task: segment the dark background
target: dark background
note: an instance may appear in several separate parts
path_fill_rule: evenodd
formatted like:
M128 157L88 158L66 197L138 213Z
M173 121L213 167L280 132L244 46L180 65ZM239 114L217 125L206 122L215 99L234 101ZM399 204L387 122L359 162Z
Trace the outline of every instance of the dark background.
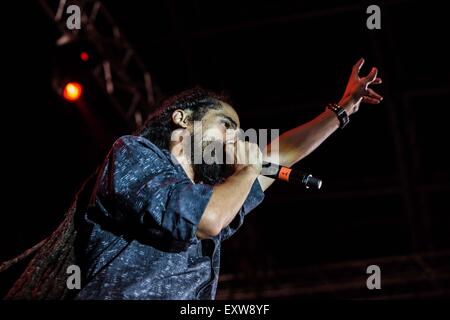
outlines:
M322 111L327 102L340 100L352 66L361 57L367 59L362 74L377 66L384 81L378 89L385 99L379 106L363 105L345 130L337 132L312 154L295 166L310 171L325 181L322 191L311 191L278 182L266 192L265 202L248 216L242 229L223 245L221 281L217 298L294 297L322 296L364 298L440 297L449 295L450 229L448 132L450 81L447 14L442 4L429 1L379 1L374 3L352 0L338 2L324 1L134 1L103 1L151 74L158 93L163 97L196 84L229 93L245 128L279 128L281 132L310 120ZM58 31L37 1L26 1L4 13L3 62L3 169L0 261L12 258L49 234L57 226L79 185L100 164L114 139L131 131L115 112L99 88L70 60L55 47ZM68 70L85 82L83 110L59 97L50 86L55 71ZM375 292L365 288L366 266L376 264L382 268L383 289ZM381 6L382 30L368 30L366 9L371 3ZM8 287L20 270L13 270L1 275L2 290Z

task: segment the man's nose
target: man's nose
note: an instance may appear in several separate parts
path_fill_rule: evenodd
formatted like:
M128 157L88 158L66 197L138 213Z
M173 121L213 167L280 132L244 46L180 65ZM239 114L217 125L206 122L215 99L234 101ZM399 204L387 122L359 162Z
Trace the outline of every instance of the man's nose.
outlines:
M238 134L238 130L234 129L227 129L226 132L225 140L226 144L231 143L235 143Z

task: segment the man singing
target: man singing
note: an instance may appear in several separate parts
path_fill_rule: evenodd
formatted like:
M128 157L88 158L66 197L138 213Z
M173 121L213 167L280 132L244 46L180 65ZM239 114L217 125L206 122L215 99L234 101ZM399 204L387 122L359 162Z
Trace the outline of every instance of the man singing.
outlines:
M245 216L263 201L265 191L275 180L260 175L262 162L272 160L264 157L256 144L235 139L230 142L225 132L240 129L239 117L234 108L218 95L196 88L167 99L158 111L152 115L137 135L122 137L116 141L98 173L90 199L89 209L77 214L74 219L76 238L72 243L76 259L82 273L82 287L75 299L214 299L218 283L221 242L233 235L242 224ZM278 153L279 165L290 167L313 151L337 129L345 127L351 115L358 110L360 103L378 104L383 98L368 86L381 83L376 67L365 77L359 77L359 71L365 60L361 59L354 66L343 97L338 103L328 105L323 112L311 121L284 133L278 138L276 151L269 144L266 150ZM233 164L207 163L194 163L193 156L196 150L204 151L212 142L221 144L227 156L233 158ZM19 280L9 294L9 298L20 297L25 283ZM201 137L194 129L196 120L202 122ZM41 276L38 287L43 288Z

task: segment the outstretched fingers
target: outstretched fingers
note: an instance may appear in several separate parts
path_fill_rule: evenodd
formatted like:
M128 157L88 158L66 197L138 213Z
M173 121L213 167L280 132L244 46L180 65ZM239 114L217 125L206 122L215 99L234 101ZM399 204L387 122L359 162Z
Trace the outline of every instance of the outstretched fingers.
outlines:
M364 103L371 104L379 104L380 102L380 100L367 96L365 96L362 98L362 102Z
M370 87L367 91L366 97L367 96L374 99L381 100L379 101L383 100L383 97L372 89Z
M368 89L367 89L366 93L362 100L362 102L372 104L379 104L383 99L383 97L374 91L374 90L370 88Z
M378 71L376 67L373 67L369 74L365 77L365 80L367 85L373 83L377 78L377 73Z
M382 79L381 78L377 78L370 84L381 84L382 83Z
M352 77L358 77L359 75L360 70L364 63L364 58L360 58L354 66L353 65L352 72Z

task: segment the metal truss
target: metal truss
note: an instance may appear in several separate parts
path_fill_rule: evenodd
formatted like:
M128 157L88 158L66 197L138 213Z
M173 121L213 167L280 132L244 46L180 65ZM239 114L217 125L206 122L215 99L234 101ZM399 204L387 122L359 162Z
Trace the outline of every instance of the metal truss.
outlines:
M130 129L134 129L140 126L155 104L155 96L151 76L142 61L131 46L105 6L101 1L87 0L40 0L41 5L58 29L61 36L57 42L58 46L70 42L82 40L94 49L98 59L90 68L94 77L104 90L113 105ZM81 10L81 28L70 30L66 24L66 20L69 15L66 11L69 5L77 5Z

